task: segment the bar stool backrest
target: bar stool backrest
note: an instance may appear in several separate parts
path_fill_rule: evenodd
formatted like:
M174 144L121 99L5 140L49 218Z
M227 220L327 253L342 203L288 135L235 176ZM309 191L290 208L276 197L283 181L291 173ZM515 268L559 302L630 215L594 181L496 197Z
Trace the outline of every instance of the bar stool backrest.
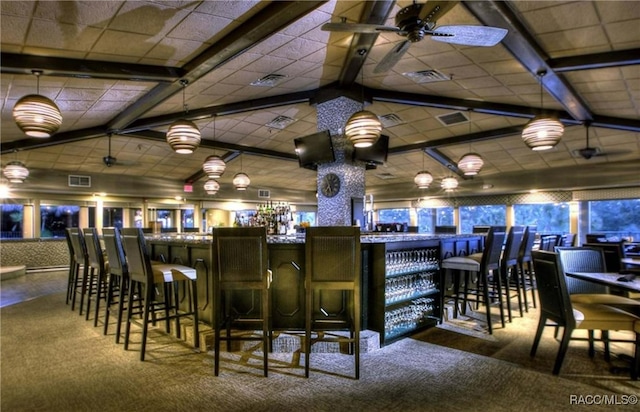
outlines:
M310 282L354 282L359 278L361 265L360 250L360 230L356 227L311 227L306 230L306 268L310 276Z
M481 266L485 271L498 269L500 266L500 261L502 253L502 248L505 238L505 232L496 230L492 227L488 232L482 257Z
M97 230L94 226L94 228L87 228L83 229L83 233L85 238L85 242L90 266L100 271L104 271L105 266L104 257L98 235Z
M217 274L216 281L224 283L225 287L236 288L249 287L252 282L259 289L266 278L268 267L267 233L265 227L245 227L243 228L217 228L214 232L214 242L216 249L213 258L217 260Z
M123 244L129 270L129 275L134 281L149 285L154 283L153 273L151 266L151 261L147 249L144 234L141 228L123 228L121 231Z
M69 228L68 231L71 241L73 247L75 260L80 264L88 265L88 256L84 237L82 231L78 228Z
M504 251L502 258L502 266L515 266L517 263L521 245L523 240L524 232L525 228L521 226L512 226L509 230Z
M524 232L523 239L520 250L519 249L518 259L521 263L531 261L531 254L535 240L535 234L531 228L527 226Z
M119 229L114 227L115 228L103 228L102 230L104 243L109 264L109 272L115 275L122 276L128 273L128 269Z

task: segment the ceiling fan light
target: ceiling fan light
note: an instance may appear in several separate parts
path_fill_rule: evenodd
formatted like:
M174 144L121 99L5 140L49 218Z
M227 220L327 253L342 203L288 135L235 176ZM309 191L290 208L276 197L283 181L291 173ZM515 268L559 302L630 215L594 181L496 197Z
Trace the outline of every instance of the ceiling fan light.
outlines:
M210 179L216 179L222 176L226 169L226 164L223 159L216 155L212 155L207 158L203 164L203 171L207 174Z
M3 170L4 176L8 179L10 183L22 183L29 175L29 171L24 165L24 164L18 161L12 161L7 164Z
M382 130L382 124L377 115L369 111L364 110L352 114L345 125L345 137L350 140L355 147L368 147L373 145L379 138Z
M32 94L22 97L15 105L12 112L14 120L19 128L28 136L38 138L47 138L52 136L60 127L62 123L62 116L60 111L56 104L51 100L44 96L36 94Z
M419 189L428 189L433 180L433 178L431 174L427 171L419 171L414 178L414 182Z
M204 187L205 191L210 195L216 195L220 188L220 184L215 180L214 179L210 179L205 182Z
M248 175L242 172L240 172L235 175L233 179L233 184L238 191L245 191L250 184L250 179Z
M461 157L457 165L459 169L463 171L464 175L470 176L477 175L484 165L484 161L480 155L476 153L467 153Z
M201 134L197 126L193 122L184 119L180 119L171 124L166 135L166 139L171 148L177 153L182 154L188 154L193 153L193 151L197 149L201 141Z
M441 186L444 190L448 192L452 191L458 187L458 180L454 177L447 177L442 179Z
M548 150L556 146L560 141L564 131L564 127L562 123L553 117L537 116L527 123L524 128L522 134L522 138L525 144L534 151Z

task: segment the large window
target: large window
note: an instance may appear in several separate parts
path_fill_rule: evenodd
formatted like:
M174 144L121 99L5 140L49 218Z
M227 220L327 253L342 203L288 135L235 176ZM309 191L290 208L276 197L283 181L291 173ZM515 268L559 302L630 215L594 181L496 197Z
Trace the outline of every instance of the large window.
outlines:
M436 219L437 209L433 208L417 208L418 230L419 233L434 233L434 223Z
M45 238L52 237L65 237L65 228L79 227L79 217L80 207L72 205L47 205L41 207L41 237Z
M543 234L547 233L560 234L570 232L570 208L568 203L545 203L543 204L517 204L513 206L514 210L514 224L521 226L531 226L536 227L537 232Z
M180 210L181 220L181 224L183 229L188 228L193 228L198 226L194 226L196 223L194 219L194 210L192 209L182 209L184 210Z
M459 233L473 233L473 226L479 225L502 226L506 226L506 205L484 205L480 206L469 206L459 207L461 228Z
M103 227L116 227L121 229L123 226L123 208L118 208L104 207L103 210Z
M392 209L380 209L378 212L378 219L379 223L404 223L408 224L410 221L410 214L408 208L396 208Z
M1 204L0 207L1 215L0 230L1 234L0 238L4 239L17 238L22 238L23 236L22 230L23 220L23 205L13 204Z
M316 212L297 211L295 214L295 224L302 227L302 223L306 223L304 224L310 226L315 226L316 224Z
M604 234L611 240L620 240L624 238L631 238L636 241L640 240L640 199L633 199L629 200L621 200L589 201L589 233L600 233Z

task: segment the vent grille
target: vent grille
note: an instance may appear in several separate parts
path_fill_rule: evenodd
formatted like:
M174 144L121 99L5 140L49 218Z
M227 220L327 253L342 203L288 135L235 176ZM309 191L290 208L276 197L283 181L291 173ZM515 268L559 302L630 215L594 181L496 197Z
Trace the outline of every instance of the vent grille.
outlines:
M270 198L270 190L263 189L259 189L258 192L258 197L261 198Z
M387 172L385 172L381 173L375 174L376 177L383 180L387 180L396 178L397 177L392 174Z
M405 123L397 114L391 113L381 116L380 115L380 120L385 128L387 128Z
M68 186L71 187L91 187L91 177L89 176L73 175L68 175Z
M409 72L403 73L404 76L412 80L417 83L428 83L433 82L446 81L450 80L450 77L436 70L431 69L427 70L413 72Z
M465 113L458 111L459 112L454 112L438 116L437 118L443 125L448 126L454 125L456 124L467 123L469 120Z
M279 129L281 130L285 128L296 121L296 119L287 116L281 115L275 118L265 125L267 126L267 127L275 129Z
M287 76L278 74L269 74L249 84L253 86L268 87L273 87L277 85L283 81Z

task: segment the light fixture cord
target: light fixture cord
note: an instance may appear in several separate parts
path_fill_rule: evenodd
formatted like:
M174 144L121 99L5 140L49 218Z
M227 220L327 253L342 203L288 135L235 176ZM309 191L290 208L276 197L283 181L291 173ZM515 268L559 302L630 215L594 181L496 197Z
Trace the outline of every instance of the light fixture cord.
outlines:
M188 105L187 107L185 98L186 90L186 84L183 84L183 109L186 115L187 112L188 114Z

